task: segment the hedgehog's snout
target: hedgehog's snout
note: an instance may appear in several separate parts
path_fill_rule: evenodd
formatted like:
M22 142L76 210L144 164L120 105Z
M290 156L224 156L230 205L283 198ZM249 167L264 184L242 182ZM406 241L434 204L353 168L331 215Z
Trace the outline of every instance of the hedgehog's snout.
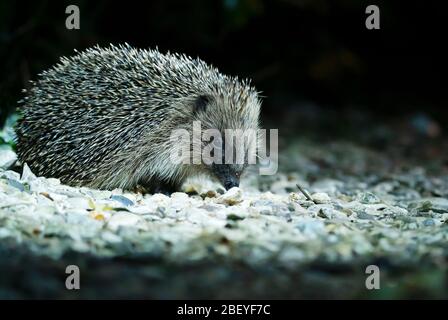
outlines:
M230 177L224 182L224 186L227 191L233 187L238 187L239 185L239 179L238 179L235 177Z
M240 178L240 174L235 172L231 165L227 164L213 164L212 167L212 171L215 176L219 180L226 190L228 190L233 187L237 187L239 186Z

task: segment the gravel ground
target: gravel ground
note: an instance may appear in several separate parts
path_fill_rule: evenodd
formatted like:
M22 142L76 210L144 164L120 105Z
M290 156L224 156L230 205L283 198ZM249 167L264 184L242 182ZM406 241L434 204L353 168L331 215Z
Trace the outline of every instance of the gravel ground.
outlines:
M389 156L345 142L318 143L314 140L303 138L290 142L280 150L280 173L273 176L259 176L249 171L241 186L225 192L220 186L203 179L193 180L184 185L184 191L167 196L161 194L147 195L125 192L121 190L103 191L66 186L53 178L36 177L26 165L18 172L5 169L14 163L15 155L11 148L5 145L0 148L0 277L0 298L317 298L448 298L447 260L448 252L448 175L417 165L399 166ZM70 264L79 265L81 272L81 290L71 291L65 289L65 267ZM371 264L377 265L381 272L381 290L367 290L365 267ZM308 191L312 200L306 198L297 185Z

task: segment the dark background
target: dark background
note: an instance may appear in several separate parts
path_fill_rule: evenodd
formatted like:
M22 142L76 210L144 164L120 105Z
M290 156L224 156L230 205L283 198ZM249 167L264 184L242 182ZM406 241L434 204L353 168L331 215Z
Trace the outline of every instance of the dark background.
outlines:
M395 117L421 111L440 122L442 126L447 118L446 73L443 69L447 54L445 46L447 12L441 7L442 1L417 1L301 0L264 1L260 0L174 1L73 1L0 1L0 122L15 109L22 88L26 87L29 79L36 79L37 74L55 64L60 56L73 54L73 48L80 50L97 44L104 45L127 42L136 47L157 47L162 51L176 51L199 57L216 66L224 73L252 78L256 88L264 94L263 118L275 119L294 110L313 103L323 110L332 109L338 112L346 109ZM65 26L65 9L68 4L78 4L81 14L81 30L67 30ZM365 26L365 8L370 4L379 5L381 12L381 30L367 30Z
M139 48L158 47L162 51L176 51L199 57L217 67L224 73L252 78L256 87L265 96L262 109L263 126L271 125L279 129L279 153L290 161L279 160L281 170L297 173L309 184L327 179L342 181L353 192L384 182L395 188L391 192L405 200L416 195L446 197L448 170L448 119L446 85L447 31L448 12L441 1L286 0L122 1L0 1L0 124L14 111L22 89L42 71L54 65L60 57L97 44L104 46L126 42ZM445 262L428 251L424 259L395 260L375 250L374 259L360 255L354 260L329 265L319 259L299 268L266 264L262 268L214 258L183 265L168 263L157 254L122 256L114 258L101 258L78 252L68 253L59 259L48 258L4 239L0 249L0 270L0 292L14 298L159 298L289 298L445 298L443 278ZM70 263L89 269L80 293L61 289L63 270ZM379 292L365 290L363 269L370 264L381 265L381 282L393 284L392 289ZM77 3L81 12L81 30L65 29L65 7ZM381 12L381 30L367 30L365 9L370 4L379 5ZM303 149L283 136L295 138L321 134ZM375 149L347 147L336 140L341 138ZM34 236L45 236L33 233L33 238L25 237L23 244L35 248ZM278 177L272 176L272 181L260 182L260 187L273 185Z

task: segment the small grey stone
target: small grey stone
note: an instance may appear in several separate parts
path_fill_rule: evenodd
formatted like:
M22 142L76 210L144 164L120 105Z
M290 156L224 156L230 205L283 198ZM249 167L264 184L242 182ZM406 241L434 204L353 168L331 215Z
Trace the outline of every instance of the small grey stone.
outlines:
M362 212L358 212L357 215L358 219L367 220L374 220L375 218L374 216L367 213L363 211Z
M364 204L376 204L381 202L381 200L374 194L370 192L366 192L359 195L359 201Z
M17 160L17 156L14 151L12 151L9 147L9 145L6 149L4 146L0 146L0 168L5 169L7 169L11 167L16 161Z
M36 176L32 172L31 170L26 163L25 163L23 167L22 175L21 176L21 180L28 182L32 181L36 179Z
M15 188L16 188L22 192L26 191L25 190L25 186L20 182L16 180L11 179L7 179L9 185Z
M133 201L132 201L126 197L121 195L113 195L109 198L112 200L114 200L124 205L125 206L132 206L134 205Z
M331 202L331 198L329 197L327 193L319 192L312 194L311 197L316 204L325 204Z
M7 171L3 172L2 172L0 177L3 177L7 179L20 180L20 174L14 171L10 170Z
M240 203L242 200L243 194L241 189L237 187L232 187L234 188L228 189L226 193L218 197L216 201L217 203L221 203L229 205L234 205Z
M318 220L310 218L304 218L300 220L299 220L297 224L296 223L296 228L308 236L312 236L312 237L325 232L325 227L324 223L320 220Z
M435 226L436 224L434 220L435 219L428 218L430 219L426 219L423 221L423 225L428 227L429 226Z

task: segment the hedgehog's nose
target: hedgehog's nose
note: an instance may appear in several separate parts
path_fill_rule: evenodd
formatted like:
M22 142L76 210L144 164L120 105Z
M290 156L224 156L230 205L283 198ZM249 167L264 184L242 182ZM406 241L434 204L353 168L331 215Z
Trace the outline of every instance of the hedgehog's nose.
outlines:
M237 187L239 186L239 182L238 179L232 177L232 178L227 179L224 184L225 189L228 190L232 188L233 187Z

